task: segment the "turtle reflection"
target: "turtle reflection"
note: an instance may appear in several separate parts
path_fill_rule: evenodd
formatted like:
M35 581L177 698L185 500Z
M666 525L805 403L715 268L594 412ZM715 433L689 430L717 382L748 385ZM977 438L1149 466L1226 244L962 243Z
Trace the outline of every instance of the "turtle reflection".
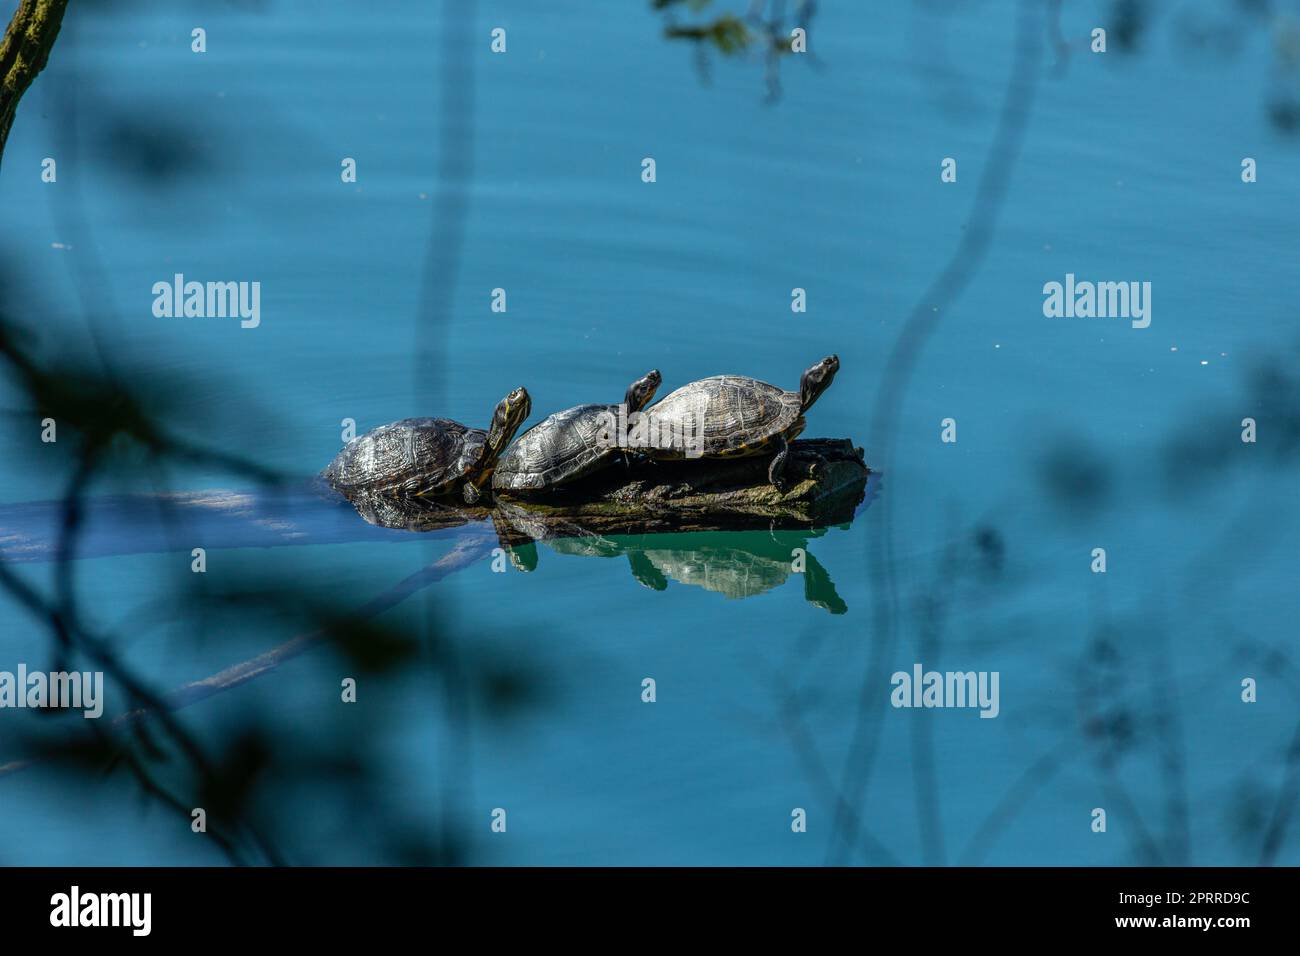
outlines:
M552 516L542 519L525 509L502 503L491 509L420 499L403 499L382 495L353 494L348 498L364 520L377 526L416 532L444 531L491 519L500 543L516 569L530 573L539 566L537 542L541 541L558 554L610 558L627 557L633 577L644 586L659 591L667 590L670 581L703 588L734 600L763 594L785 583L792 574L801 576L806 600L837 615L848 610L829 574L808 548L810 540L824 535L827 529L724 530L631 534L598 534ZM834 527L848 528L847 522Z
M533 571L538 564L536 544L530 539L521 538L504 520L498 512L481 506L456 504L422 497L407 498L361 490L342 494L363 520L372 525L389 529L422 533L445 531L488 520L493 522L501 545L516 568L522 571Z
M666 590L671 582L700 587L736 600L768 592L799 574L807 601L838 615L848 610L827 571L807 547L831 527L846 528L874 496L880 480L865 467L861 450L846 440L815 439L790 443L786 470L799 480L788 490L772 489L768 464L757 457L723 462L662 462L597 476L603 483L570 488L546 501L517 501L498 495L490 508L453 501L355 492L346 495L365 522L383 527L416 532L437 532L491 520L496 538L516 568L529 572L538 567L538 542L544 543L558 554L626 558L635 580L654 590Z
M806 600L837 615L848 611L827 570L808 549L809 540L824 535L827 529L692 531L688 532L609 535L586 533L579 527L557 529L552 525L539 527L526 510L500 505L496 511L498 534L513 552L541 540L557 554L612 558L626 556L633 576L644 586L659 591L667 590L670 581L703 588L735 600L763 594L785 583L792 573L801 576ZM530 552L535 566L536 551Z
M805 600L836 614L845 613L847 609L827 571L807 547L810 534L794 532L762 532L750 531L654 535L624 545L634 575L645 587L665 591L670 580L723 594L727 598L739 599L764 593L782 584L801 564Z

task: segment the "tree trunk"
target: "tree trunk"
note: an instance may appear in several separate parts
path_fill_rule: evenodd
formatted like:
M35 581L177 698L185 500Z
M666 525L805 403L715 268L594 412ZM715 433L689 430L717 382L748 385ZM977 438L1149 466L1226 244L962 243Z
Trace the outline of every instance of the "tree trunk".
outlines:
M15 117L18 102L39 73L43 70L60 29L68 0L21 0L0 45L0 159Z

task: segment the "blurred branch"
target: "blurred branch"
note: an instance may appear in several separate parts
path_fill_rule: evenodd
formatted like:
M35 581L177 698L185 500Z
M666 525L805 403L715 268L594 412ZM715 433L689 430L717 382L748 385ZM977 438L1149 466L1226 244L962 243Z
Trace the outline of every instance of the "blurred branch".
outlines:
M683 24L676 21L675 8L684 5L697 14L709 5L709 0L651 0L651 8L665 15L664 37L670 40L683 40L695 45L698 55L697 61L702 79L707 81L708 62L706 52L711 47L726 56L749 53L760 53L764 61L768 103L780 97L779 62L782 56L795 51L793 29L807 31L816 8L815 0L796 0L792 13L787 13L785 4L779 0L751 0L748 12L743 17L725 12L705 21ZM800 52L812 61L813 55L801 48Z
M119 715L110 725L115 728L130 724L159 710L173 711L193 705L225 691L238 687L275 670L282 664L337 635L337 627L324 626L296 636L264 653L229 667L206 678L189 682L144 706ZM495 538L486 533L482 535L467 534L461 537L446 555L385 591L356 611L350 618L351 623L361 622L395 606L417 591L475 563L496 543ZM63 624L63 614L45 605L37 595L13 576L0 561L0 581L33 610L48 615L52 621ZM26 769L38 761L33 759L11 761L0 765L0 777Z
M1024 0L1018 5L1012 67L1006 85L994 141L979 182L970 220L949 260L918 301L896 337L874 405L871 433L874 450L886 470L893 468L898 423L913 372L931 335L982 267L1014 171L1038 85L1042 45L1042 8L1033 0ZM869 556L873 580L881 590L874 604L873 655L863 676L851 744L844 766L842 789L849 804L860 806L864 801L877 754L881 726L880 709L886 697L877 690L885 685L898 635L898 587L892 537L891 505L887 496L882 502L877 533L871 537ZM859 844L853 820L840 815L833 826L839 845L833 840L828 862L834 862L842 852Z
M167 706L172 709L187 707L229 689L240 686L278 668L280 664L337 635L337 628L323 627L297 636L258 656L227 668L207 678L186 684L167 695ZM417 591L475 563L496 544L496 538L487 534L467 534L443 557L390 588L356 611L351 620L355 622L363 621L395 606ZM138 711L122 715L121 720L132 720L142 715Z
M777 670L765 676L771 685L772 695L778 702L782 729L786 734L806 777L820 792L821 798L834 805L838 813L853 819L862 845L861 849L868 858L882 861L883 865L902 866L903 862L859 818L856 808L845 801L819 752L816 740L803 717L803 707L799 692L786 680L781 671Z
M21 0L0 45L0 160L15 116L18 102L47 63L48 57L59 32L68 0Z
M724 55L748 48L753 39L741 19L731 15L724 15L706 24L686 26L671 24L665 28L665 36L670 39L684 39L698 42L703 41L712 42Z
M1026 767L1005 792L1002 798L975 831L956 863L960 866L983 866L983 858L1002 831L1009 827L1019 813L1030 801L1035 792L1044 789L1057 774L1067 759L1078 747L1071 733L1067 733L1059 742Z
M1297 725L1295 734L1287 752L1285 768L1285 779L1279 791L1276 807L1267 829L1261 853L1260 866L1273 866L1284 840L1291 818L1295 804L1300 795L1300 725Z

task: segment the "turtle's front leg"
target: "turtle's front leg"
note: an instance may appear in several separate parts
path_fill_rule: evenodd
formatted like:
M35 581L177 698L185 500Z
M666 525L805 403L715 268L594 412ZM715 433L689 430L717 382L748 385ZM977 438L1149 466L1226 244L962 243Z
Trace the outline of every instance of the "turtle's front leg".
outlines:
M658 460L642 452L637 451L623 452L625 468L630 471L634 468L640 469L646 466L658 466Z
M768 472L769 482L784 494L788 488L788 478L786 474L789 448L786 440L783 436L778 439L777 451L770 463Z
M474 505L478 503L480 498L480 492L477 486L472 481L468 481L464 484L463 491L463 497L467 504Z

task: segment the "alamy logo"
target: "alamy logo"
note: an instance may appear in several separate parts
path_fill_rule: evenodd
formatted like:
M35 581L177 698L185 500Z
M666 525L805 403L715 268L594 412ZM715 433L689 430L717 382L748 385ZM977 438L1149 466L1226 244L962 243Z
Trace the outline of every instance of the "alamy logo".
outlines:
M151 931L151 893L81 893L78 886L73 885L68 893L58 893L51 897L50 924L55 927L131 927L134 936L148 936Z
M996 718L1000 712L999 691L1000 672L950 672L924 671L921 663L915 663L911 673L900 671L893 674L890 681L894 688L891 694L891 703L896 708L950 708L979 707L981 718Z
M153 305L153 315L160 318L183 317L214 318L239 317L241 328L256 328L260 323L260 281L216 282L185 281L183 274L176 273L172 282L160 281L153 284L152 293L155 297Z
M26 665L19 663L17 673L0 670L0 708L26 708L81 709L85 719L97 719L103 714L103 672L28 672Z
M617 405L617 412L611 411L602 412L600 427L596 437L597 446L603 448L679 450L685 458L700 458L703 454L703 415L699 412L693 415L659 417L652 411L630 413L625 402Z
M1043 286L1044 301L1043 315L1050 318L1067 317L1130 318L1133 328L1147 328L1151 322L1151 281L1107 282L1076 281L1074 273L1067 273L1065 284L1051 280Z

